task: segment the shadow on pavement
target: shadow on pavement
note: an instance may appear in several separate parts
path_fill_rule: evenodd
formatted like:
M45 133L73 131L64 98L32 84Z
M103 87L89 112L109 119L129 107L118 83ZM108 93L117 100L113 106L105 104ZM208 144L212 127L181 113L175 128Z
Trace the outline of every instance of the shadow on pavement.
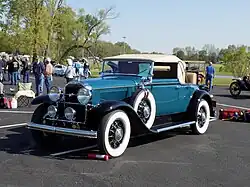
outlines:
M82 148L90 146L96 145L96 140L86 139L77 139L67 138L62 141L58 147L53 147L53 149L49 148L45 150L40 149L36 147L29 130L24 127L18 127L20 128L6 129L6 135L0 139L0 151L2 151L10 154L14 154L27 155L36 156L46 158L62 160L65 159L86 159L86 154L91 150L91 153L95 153L100 154L96 149L90 149L86 151L80 151L67 154L58 156L51 156L51 154L76 149ZM173 131L165 132L158 134L149 134L138 137L131 138L128 148L131 147L135 147L139 146L153 143L161 140L166 139L173 137L177 135L185 135L190 133L186 130L180 129L182 130L177 130Z

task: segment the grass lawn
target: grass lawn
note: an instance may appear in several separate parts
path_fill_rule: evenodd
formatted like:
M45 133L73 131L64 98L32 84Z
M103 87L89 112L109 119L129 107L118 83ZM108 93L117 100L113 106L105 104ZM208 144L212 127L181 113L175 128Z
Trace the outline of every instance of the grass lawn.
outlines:
M224 66L221 64L213 64L214 67L216 72L216 75L232 76L232 73L231 72L221 71L220 70L221 66L222 67Z
M229 86L231 84L232 80L231 78L215 78L213 84L219 86Z

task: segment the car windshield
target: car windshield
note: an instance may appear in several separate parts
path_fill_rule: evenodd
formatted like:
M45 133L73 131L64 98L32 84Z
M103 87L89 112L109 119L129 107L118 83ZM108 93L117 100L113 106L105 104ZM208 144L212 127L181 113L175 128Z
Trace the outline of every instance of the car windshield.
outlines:
M104 76L115 75L130 75L135 76L146 77L150 74L152 66L152 62L150 61L123 60L104 60L103 63L102 75Z

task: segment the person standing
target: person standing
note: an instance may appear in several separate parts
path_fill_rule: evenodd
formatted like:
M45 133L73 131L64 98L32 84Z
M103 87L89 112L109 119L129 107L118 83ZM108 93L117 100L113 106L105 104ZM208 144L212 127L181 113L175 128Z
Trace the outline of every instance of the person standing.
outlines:
M209 62L209 64L206 68L206 84L208 87L208 81L209 83L209 91L213 90L212 89L213 83L213 79L215 75L215 70L213 66L212 67L212 62Z
M23 67L22 71L23 77L23 83L29 83L30 68L28 58L26 57L24 57L22 61L22 65Z
M0 82L3 82L4 80L4 66L5 68L4 59L3 61L2 57L0 57Z
M42 94L43 94L44 77L44 73L45 69L44 63L39 60L36 58L33 64L33 72L35 77L36 91L36 96L38 96Z
M73 66L73 61L71 59L67 59L67 61L68 65L66 70L65 73L66 82L68 83L68 82L72 81L75 75L75 70Z
M9 63L9 67L11 75L11 85L17 85L18 79L18 77L19 63L16 56L14 56L13 60Z
M47 94L49 94L51 86L52 86L53 77L52 75L53 71L53 67L51 63L51 59L50 58L46 58L45 63L45 73L44 71L45 79L45 85L47 90Z

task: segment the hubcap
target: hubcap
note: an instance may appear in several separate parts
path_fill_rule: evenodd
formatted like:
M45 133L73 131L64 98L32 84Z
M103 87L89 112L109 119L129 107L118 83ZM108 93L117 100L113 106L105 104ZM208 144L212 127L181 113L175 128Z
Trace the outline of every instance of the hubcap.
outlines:
M109 133L109 143L111 147L115 149L116 147L117 149L122 142L124 137L124 128L123 123L119 120L115 120L117 121L114 121L110 128Z
M198 120L198 124L200 128L203 127L206 121L207 115L205 109L202 107L201 107L198 113L197 120Z
M151 113L151 109L147 100L142 100L139 105L138 108L137 112L141 120L145 123L147 122L150 117Z

